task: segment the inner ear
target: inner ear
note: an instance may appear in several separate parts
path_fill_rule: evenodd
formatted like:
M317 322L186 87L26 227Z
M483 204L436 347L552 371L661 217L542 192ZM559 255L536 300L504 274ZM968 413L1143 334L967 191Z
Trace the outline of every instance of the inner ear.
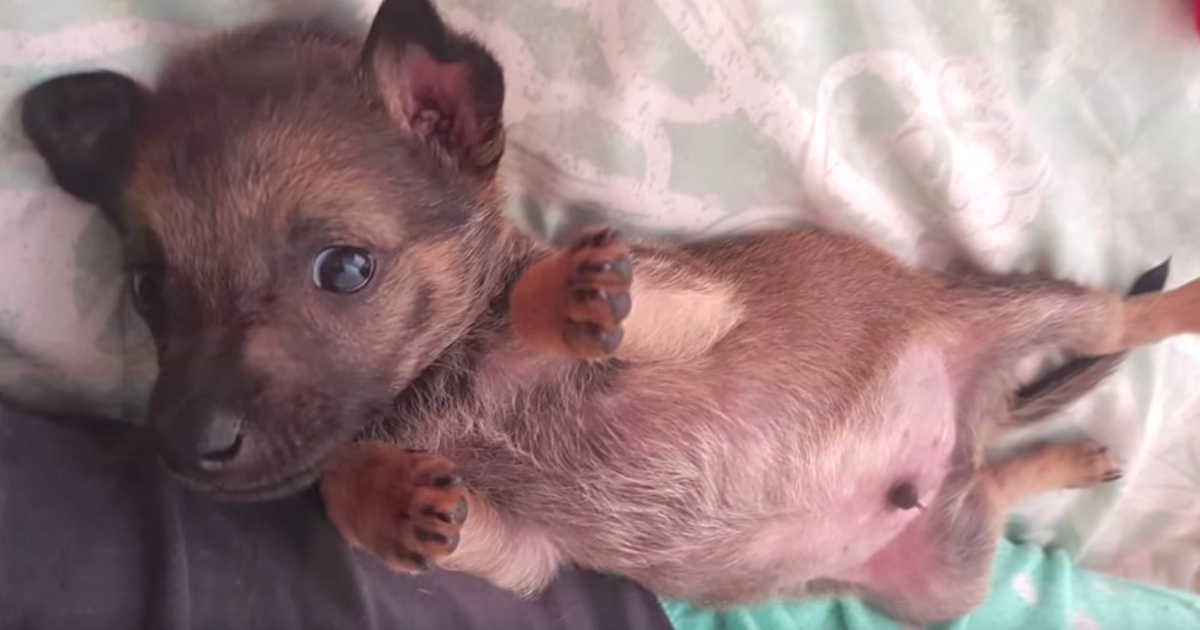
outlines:
M363 63L387 112L397 125L419 136L449 159L460 170L477 175L493 175L503 151L502 109L504 94L503 74L497 61L478 43L447 28L428 0L385 0L372 24L363 53Z
M21 100L21 122L24 133L45 161L56 183L68 193L86 202L98 205L120 228L120 219L114 206L132 166L134 133L148 92L131 78L109 71L95 71L59 76L36 85L25 93Z

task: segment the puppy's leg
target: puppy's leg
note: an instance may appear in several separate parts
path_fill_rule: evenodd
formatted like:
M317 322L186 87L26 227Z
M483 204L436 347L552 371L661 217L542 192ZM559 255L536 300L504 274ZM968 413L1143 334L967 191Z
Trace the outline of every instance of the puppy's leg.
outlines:
M621 325L631 310L630 287L632 273L629 251L614 230L595 227L586 231L566 249L555 251L529 268L515 286L510 299L510 310L514 332L529 343L537 347L586 359L597 359L612 355L625 335Z
M557 546L535 525L519 521L493 506L483 497L477 494L468 494L469 517L462 531L462 541L455 553L440 564L444 568L469 573L483 578L504 589L523 597L535 596L555 577L563 563L562 555Z
M1011 402L1011 410L1002 426L1014 427L1037 422L1056 413L1091 391L1119 367L1125 356L1124 351L1113 354L1075 358L1020 388ZM1168 278L1169 260L1141 275L1135 282L1128 293L1129 297L1162 291Z
M455 550L468 509L466 493L452 463L440 457L408 451L393 445L376 442L359 442L345 448L321 478L320 488L328 516L348 543L371 551L393 570L404 571L425 570Z
M919 623L933 623L947 621L966 614L982 603L987 593L996 545L1002 534L1004 520L1016 501L1030 494L1062 488L1086 487L1114 480L1121 475L1104 449L1090 440L1036 446L1015 457L990 464L974 475L965 474L958 488L950 487L937 505L916 520L892 543L869 561L855 581L863 586L864 594L869 600L896 617Z
M1156 342L1172 336L1200 332L1200 278L1171 291L1136 296L1122 302L1122 331L1115 351Z
M436 565L477 575L520 595L534 595L550 582L561 565L560 555L552 544L534 528L522 526L493 509L484 499L465 490L452 462L436 456L413 452L382 442L360 442L347 447L321 479L320 487L329 517L347 542L370 551L395 571L423 571Z
M1029 495L1053 490L1071 488L1087 488L1119 479L1122 473L1108 454L1108 449L1093 441L1084 439L1074 441L1045 443L1028 448L1016 456L987 465L981 473L983 482L987 487L994 503L1005 512L1019 500Z
M596 359L612 356L629 361L685 361L702 355L742 321L745 311L736 286L728 278L720 278L703 262L674 247L638 247L631 252L611 230L595 229L587 231L567 249L556 251L531 266L516 284L510 300L510 314L516 335L533 346L579 358Z
M1020 354L1036 347L1053 346L1081 356L1100 356L1116 353L1178 335L1200 332L1200 279L1169 291L1124 297L1114 292L1084 288L1067 282L1029 276L995 276L967 281L976 289L984 288L984 295L975 294L979 325L990 331L1004 330L998 339L1003 347Z

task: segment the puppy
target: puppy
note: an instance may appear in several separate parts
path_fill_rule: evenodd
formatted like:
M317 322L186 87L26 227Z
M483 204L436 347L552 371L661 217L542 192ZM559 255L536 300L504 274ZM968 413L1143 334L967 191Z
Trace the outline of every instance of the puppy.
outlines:
M862 241L811 231L778 232L683 245L629 244L611 230L593 228L559 250L526 235L503 215L496 173L504 149L502 69L476 42L447 28L427 0L385 0L364 41L320 24L267 24L207 42L169 63L153 90L104 70L55 78L31 89L23 99L23 127L63 189L102 208L123 234L132 301L156 339L160 371L150 403L150 426L164 464L194 487L231 499L256 500L290 494L318 479L331 518L347 539L405 571L439 565L476 574L523 595L537 592L567 562L631 577L663 596L718 606L829 593L855 593L903 620L928 623L960 616L982 601L1003 517L1016 500L1033 492L1098 485L1120 474L1104 448L1088 440L1038 445L1006 459L988 460L982 447L994 431L1041 418L1094 386L1128 348L1200 330L1200 283L1161 293L1165 267L1146 277L1137 298L1040 277L971 273L947 276L907 267ZM1021 395L1014 395L1013 364L1033 351L1050 347L1085 358Z

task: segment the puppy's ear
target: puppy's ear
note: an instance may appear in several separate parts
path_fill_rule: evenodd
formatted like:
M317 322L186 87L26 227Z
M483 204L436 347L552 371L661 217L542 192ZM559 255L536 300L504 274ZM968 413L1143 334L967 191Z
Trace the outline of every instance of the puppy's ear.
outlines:
M502 122L504 87L502 70L494 58L479 44L448 29L429 0L385 0L379 10L368 35L363 55L363 64L387 112L398 125L420 136L462 172L485 178L493 176L504 149Z
M144 88L128 77L110 71L96 71L56 77L34 86L21 99L21 121L24 132L35 148L45 160L56 183L72 196L101 207L111 219L119 223L113 207L132 165L134 136L137 122L148 95Z

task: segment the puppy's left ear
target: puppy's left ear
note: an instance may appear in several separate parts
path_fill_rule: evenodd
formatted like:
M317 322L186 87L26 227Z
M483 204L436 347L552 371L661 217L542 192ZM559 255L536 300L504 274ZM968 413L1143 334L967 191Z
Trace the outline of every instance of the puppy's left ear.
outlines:
M494 175L504 148L502 121L504 82L502 70L496 60L478 43L447 28L429 0L385 0L374 18L363 53L363 64L388 114L398 126L419 136L461 172L486 179Z
M68 193L84 201L98 206L119 229L121 221L115 206L133 163L133 148L136 126L148 94L147 90L130 78L110 71L95 71L60 76L35 85L21 98L21 124L25 134L45 161L56 183Z

